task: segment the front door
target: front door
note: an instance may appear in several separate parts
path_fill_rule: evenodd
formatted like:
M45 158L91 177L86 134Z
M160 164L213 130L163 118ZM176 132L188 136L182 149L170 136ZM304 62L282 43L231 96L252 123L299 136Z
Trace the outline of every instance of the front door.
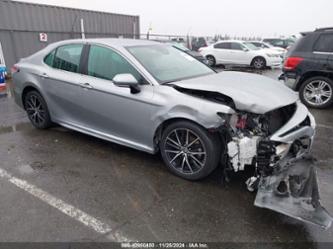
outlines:
M118 53L107 47L92 45L91 44L87 62L86 75L82 75L80 80L82 84L87 85L82 90L82 111L87 127L97 132L102 136L106 136L123 144L129 145L130 142L133 146L143 146L146 144L144 135L149 127L147 127L147 120L150 120L153 106L151 103L153 95L153 86L147 83L138 71L124 58ZM132 94L129 88L119 87L113 84L112 79L118 74L129 74L133 75L141 84L139 93Z

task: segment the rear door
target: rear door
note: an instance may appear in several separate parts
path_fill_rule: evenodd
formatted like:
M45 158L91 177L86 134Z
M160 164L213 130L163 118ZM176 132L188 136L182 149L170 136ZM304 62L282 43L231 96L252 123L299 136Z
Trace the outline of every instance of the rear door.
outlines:
M231 43L229 42L221 42L214 45L214 54L218 63L225 64L230 64L232 61L231 47Z
M333 69L333 63L332 59L333 51L333 34L332 32L328 33L324 32L326 33L321 34L316 41L313 48L313 54L315 55L316 63L312 66L317 67L313 69L315 70L332 71Z
M249 64L248 62L250 59L250 54L244 50L244 48L241 44L236 42L232 42L231 45L231 55L230 60L231 60L233 64L241 64L239 65Z
M81 98L80 94L81 90L80 81L80 72L81 56L84 48L84 44L69 44L67 45L61 46L51 52L44 59L44 63L48 66L45 66L40 74L41 81L43 82L42 87L43 94L45 94L48 106L50 110L53 120L62 123L78 124L81 125L83 121L81 117Z

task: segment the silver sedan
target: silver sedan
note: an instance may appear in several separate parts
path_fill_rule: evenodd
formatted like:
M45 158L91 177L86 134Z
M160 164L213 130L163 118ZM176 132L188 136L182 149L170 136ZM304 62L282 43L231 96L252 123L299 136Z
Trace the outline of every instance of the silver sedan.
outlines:
M21 60L12 68L14 93L17 104L24 108L32 124L39 129L49 128L55 123L80 132L150 153L160 152L168 169L175 174L189 180L196 180L206 177L221 164L225 176L231 171L242 171L247 167L253 169L253 175L247 182L248 190L258 190L255 205L273 210L326 227L330 226L333 218L320 206L317 185L315 178L315 169L302 160L310 151L315 131L315 120L304 105L298 101L297 94L278 82L259 75L235 72L226 72L218 73L190 55L170 46L148 41L116 39L92 39L90 40L72 40L55 43L27 58ZM300 189L300 185L312 190L306 193ZM298 205L305 198L311 198L310 202Z

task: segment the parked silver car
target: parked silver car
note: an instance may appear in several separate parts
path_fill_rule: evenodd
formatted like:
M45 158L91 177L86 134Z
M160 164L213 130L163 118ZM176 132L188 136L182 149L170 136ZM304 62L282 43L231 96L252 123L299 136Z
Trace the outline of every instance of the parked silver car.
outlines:
M23 59L13 67L13 86L16 103L25 109L32 124L39 129L49 128L54 123L100 138L150 153L160 152L168 169L175 174L188 180L198 180L210 174L219 164L225 171L241 171L248 167L253 167L253 176L246 182L249 190L258 190L255 205L271 209L328 228L333 220L320 204L314 167L301 159L309 153L315 132L315 120L304 105L299 102L297 94L278 82L265 77L252 74L233 72L218 73L180 50L159 43L147 41L115 39L96 39L92 40L72 40L55 43L27 58Z

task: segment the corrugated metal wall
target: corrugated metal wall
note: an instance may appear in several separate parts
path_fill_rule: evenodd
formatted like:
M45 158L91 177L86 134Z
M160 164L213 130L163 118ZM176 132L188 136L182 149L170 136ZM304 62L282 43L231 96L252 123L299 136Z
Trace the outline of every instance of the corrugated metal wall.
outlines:
M84 19L84 25L86 38L107 37L117 37L122 36L128 38L139 38L140 30L139 16L133 16L116 14L84 10L44 5L4 0L0 0L0 41L2 45L5 59L8 68L20 59L34 53L44 47L48 44L56 41L81 37L80 20ZM47 43L39 41L39 33L47 33L48 39Z

